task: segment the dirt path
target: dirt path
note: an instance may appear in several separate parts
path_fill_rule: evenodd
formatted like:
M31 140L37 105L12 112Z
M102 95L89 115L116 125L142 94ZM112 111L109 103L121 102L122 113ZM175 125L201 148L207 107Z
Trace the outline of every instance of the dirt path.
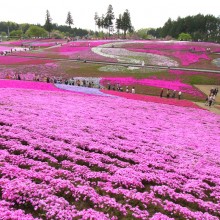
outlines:
M220 85L193 85L196 87L200 90L207 95L211 94L210 93L211 88L218 88L220 90ZM220 104L220 91L219 91L218 95L216 97L216 102Z
M218 93L218 95L216 97L216 103L215 105L210 107L205 105L205 100L204 103L200 102L195 102L195 104L197 104L199 106L212 112L220 115L220 93ZM211 88L215 88L217 87L220 91L220 85L193 85L196 87L200 90L207 95L211 94L210 93Z
M219 114L220 116L220 105L218 104L215 105L210 107L205 105L205 103L197 102L194 103L196 104L202 108L203 108L216 114Z

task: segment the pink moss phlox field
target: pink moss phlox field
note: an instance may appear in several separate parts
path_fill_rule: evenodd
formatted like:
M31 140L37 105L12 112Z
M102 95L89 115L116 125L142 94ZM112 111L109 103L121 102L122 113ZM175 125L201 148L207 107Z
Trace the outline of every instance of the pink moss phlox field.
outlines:
M180 41L162 41L152 40L150 41L135 41L133 45L134 48L136 48L136 45L139 44L141 48L157 50L164 50L183 51L188 51L192 50L196 52L206 52L206 48L210 48L212 52L220 52L220 45L216 43L206 42L198 42ZM129 44L129 47L132 47L132 44ZM125 45L124 45L125 47L127 46Z
M20 65L6 66L0 66L0 79L16 79L16 78L18 75L19 74L22 80L32 80L32 81L38 76L40 81L45 81L47 76L48 77L53 78L56 73L61 73L61 71L58 63L54 63L48 62L50 63L40 64L29 64L25 65L25 64Z
M9 51L11 51L9 50L13 48L12 47L2 46L0 44L0 52Z
M59 47L56 47L50 50L50 51L57 52L61 53L65 55L71 55L69 54L79 52L86 51L90 51L92 46L93 47L99 46L106 43L108 43L111 41L72 41L74 42L70 42Z
M164 219L216 220L220 218L220 143L219 129L220 117L207 111L199 109L174 106L114 97L85 96L69 93L46 91L0 88L0 95L0 211L0 219L46 219L50 220L91 219L113 220L126 219L160 220Z
M129 49L132 51L138 52L149 53L161 55L169 56L177 58L181 63L184 66L189 66L191 64L196 63L200 61L200 59L210 60L210 59L206 53L194 53L187 51L174 51L176 52L170 51L147 49Z
M53 61L54 60L46 59L39 59L38 57L38 59L22 57L19 57L7 55L8 56L0 56L0 65L4 65L21 64L39 64L52 63Z
M113 41L103 40L99 40L101 41L72 41L61 46L54 47L49 49L44 52L44 55L53 54L63 57L67 57L72 59L89 60L112 62L117 62L117 59L110 58L102 56L93 52L90 48L95 47L108 43Z
M26 40L21 40L5 42L0 43L16 46L27 46L48 47L56 45L58 43L62 43L66 42L65 40L61 39L30 39Z
M109 83L113 85L118 83L125 86L137 84L155 87L160 88L164 88L168 89L173 90L184 92L195 96L202 97L203 97L203 94L190 85L186 84L183 83L177 80L176 81L172 81L156 79L147 79L149 78L143 79L136 79L132 77L106 77L99 81L103 84L105 84Z
M165 104L179 106L184 107L199 108L200 110L200 107L192 102L187 100L183 100L169 99L152 96L148 96L139 94L125 93L109 90L102 90L102 92L108 94L117 96L129 99L144 101L149 102L160 103Z
M17 80L0 80L0 88L12 88L17 89L15 88L26 89L40 90L53 91L63 91L59 89L52 84L48 83L40 82L27 81Z

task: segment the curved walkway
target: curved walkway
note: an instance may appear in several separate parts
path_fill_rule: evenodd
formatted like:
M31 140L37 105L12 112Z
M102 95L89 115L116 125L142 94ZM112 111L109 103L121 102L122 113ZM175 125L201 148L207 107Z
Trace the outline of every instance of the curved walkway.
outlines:
M193 85L196 87L208 96L210 94L210 90L213 88L218 88L220 90L220 85ZM219 91L218 95L216 97L216 102L220 104L220 91Z
M220 114L220 91L217 96L216 97L216 103L215 105L210 107L205 105L205 100L203 103L199 102L195 102L195 104L196 104L202 108L210 111L217 114ZM220 85L193 85L196 87L208 96L210 93L211 88L216 88L216 87L220 90Z
M106 94L101 91L97 88L91 88L79 86L68 85L64 84L54 84L57 88L70 91L78 92L88 94L102 96L111 96L113 95Z

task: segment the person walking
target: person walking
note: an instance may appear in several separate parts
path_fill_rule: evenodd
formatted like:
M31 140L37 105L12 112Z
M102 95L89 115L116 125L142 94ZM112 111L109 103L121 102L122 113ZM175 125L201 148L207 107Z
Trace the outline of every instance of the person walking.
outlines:
M163 89L162 87L160 94L161 99L163 96Z
M208 106L209 102L209 96L207 96L207 98L205 100L205 106Z
M127 85L126 88L126 93L129 93L129 89Z
M213 100L213 95L210 95L209 98L209 107L211 107Z
M167 98L171 97L170 96L170 90L168 88L167 93Z
M175 98L176 94L176 90L174 90L172 94L172 98Z
M132 91L131 89L132 94L135 94L135 87L132 87Z
M182 93L180 90L178 94L178 99L180 100Z
M111 88L111 86L109 82L107 85L108 86L108 90L112 89Z

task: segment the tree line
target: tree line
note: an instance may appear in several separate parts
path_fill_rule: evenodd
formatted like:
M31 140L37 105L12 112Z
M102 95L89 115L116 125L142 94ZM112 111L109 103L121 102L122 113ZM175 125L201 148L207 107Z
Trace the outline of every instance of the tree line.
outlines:
M200 14L193 16L188 16L184 18L178 17L175 21L169 18L161 28L149 28L141 29L135 32L131 22L130 12L127 9L116 18L114 14L112 5L109 5L106 13L99 16L97 12L95 12L94 20L95 22L95 26L98 30L95 31L72 27L74 24L72 16L70 12L67 13L66 22L65 20L66 25L59 25L52 22L52 19L48 10L46 12L45 25L36 24L36 25L26 23L20 24L13 22L0 22L0 39L6 36L13 38L43 37L63 38L66 37L86 37L93 36L99 38L101 38L112 35L119 38L120 37L126 38L128 33L137 38L147 39L151 38L166 39L190 40L197 41L203 41L216 42L220 43L220 17L216 17L212 15L205 15Z
M157 38L169 38L169 37L181 40L185 40L202 41L216 42L220 42L220 17L216 17L212 15L206 15L198 14L194 16L188 16L184 18L178 17L177 20L171 20L171 18L168 19L166 23L162 27L154 29L147 30L147 34ZM181 35L182 37L184 39L181 39Z
M65 20L66 25L60 25L53 23L48 9L46 12L45 23L44 25L37 24L35 25L26 23L22 24L18 24L14 22L0 22L0 35L2 39L2 37L13 38L18 38L39 37L51 37L55 38L74 37L78 36L81 37L85 37L91 35L98 37L105 37L107 33L103 33L105 28L108 32L108 36L115 34L115 30L117 30L117 34L118 38L121 34L125 39L128 32L131 33L135 30L134 29L131 23L130 13L127 9L121 14L116 18L115 27L114 26L115 15L114 14L112 5L109 5L106 13L99 17L97 11L95 14L95 24L98 28L99 31L95 31L78 28L73 28L72 25L74 24L71 12L68 12L67 15L66 22Z
M70 12L68 12L66 22L65 20L66 25L59 25L55 23L52 22L52 19L50 15L49 10L46 11L46 16L45 23L44 25L36 24L30 24L26 23L20 24L13 22L7 21L9 22L3 22L5 21L0 22L0 36L3 38L7 36L9 38L18 38L39 37L50 37L57 38L72 37L76 36L83 37L88 35L89 31L84 29L78 28L74 28L70 27L73 25L73 20L72 16Z

